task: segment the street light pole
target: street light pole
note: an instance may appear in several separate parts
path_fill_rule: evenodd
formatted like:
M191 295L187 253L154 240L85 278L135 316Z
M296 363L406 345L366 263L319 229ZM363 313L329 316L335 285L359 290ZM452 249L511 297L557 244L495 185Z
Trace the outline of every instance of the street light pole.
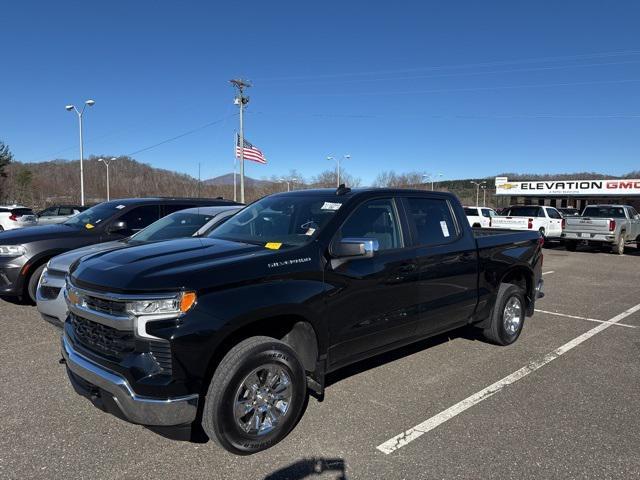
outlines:
M486 207L486 185L484 185L481 187L483 191L483 207Z
M107 197L107 201L111 200L110 199L110 194L109 173L109 162L117 160L116 156L111 158L111 159L107 161L106 159L100 158L99 157L98 162L103 162L106 167L106 179Z
M479 194L480 186L486 184L486 181L479 182L471 181L472 184L476 185L476 206L480 206L478 205L479 201Z
M79 122L80 165L80 179L81 201L81 206L85 206L84 189L83 162L83 115L85 110L87 106L93 106L95 103L95 101L90 99L85 101L81 111L80 111L73 105L68 105L64 108L68 111L75 111L78 116Z
M327 160L335 160L337 164L337 187L339 187L341 182L340 181L341 162L341 158L339 157L327 156ZM343 155L342 160L347 160L351 158L351 156L347 154L348 155Z

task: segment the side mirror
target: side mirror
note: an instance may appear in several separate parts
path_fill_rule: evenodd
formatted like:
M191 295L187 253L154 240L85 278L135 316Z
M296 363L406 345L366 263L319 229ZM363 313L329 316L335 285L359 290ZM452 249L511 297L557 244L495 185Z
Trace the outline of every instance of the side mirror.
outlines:
M109 227L108 231L109 233L130 234L130 230L129 230L126 222L122 221L117 221L113 223Z
M339 258L369 258L373 257L375 252L379 249L379 243L377 239L363 238L354 238L348 237L342 239L339 241L332 244L331 251L332 256Z

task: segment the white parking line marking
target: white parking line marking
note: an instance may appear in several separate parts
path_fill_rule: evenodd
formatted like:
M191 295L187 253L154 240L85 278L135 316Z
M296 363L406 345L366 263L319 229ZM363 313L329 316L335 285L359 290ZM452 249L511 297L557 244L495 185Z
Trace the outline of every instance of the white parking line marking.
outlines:
M536 312L548 314L558 316L569 318L582 320L600 323L604 323L611 324L622 327L633 328L637 328L637 326L608 321L600 320L591 318L572 315L565 314L561 313L548 311L539 309L535 309Z
M548 272L543 272L542 274L543 276L548 274L552 274L556 272L554 271L546 271Z
M538 360L531 363L452 406L436 415L375 447L385 454L389 454L401 448L466 410L499 392L507 386L516 382L531 373L537 370L614 324L640 310L640 304L631 308L575 338Z

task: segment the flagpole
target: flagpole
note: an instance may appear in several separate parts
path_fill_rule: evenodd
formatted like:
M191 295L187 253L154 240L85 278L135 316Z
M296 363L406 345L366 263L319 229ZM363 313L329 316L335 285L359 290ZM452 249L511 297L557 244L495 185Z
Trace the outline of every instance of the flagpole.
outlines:
M239 142L238 135L236 132L235 136L235 140L234 151L233 156L234 154L234 161L233 182L233 199L235 203L237 200L237 182L236 178L237 166L237 149Z

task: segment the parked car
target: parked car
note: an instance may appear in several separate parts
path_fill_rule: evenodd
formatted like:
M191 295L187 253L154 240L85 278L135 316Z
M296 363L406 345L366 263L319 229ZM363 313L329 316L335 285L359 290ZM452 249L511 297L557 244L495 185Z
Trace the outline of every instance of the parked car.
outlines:
M120 239L130 236L162 217L175 211L196 206L230 205L235 203L225 200L170 198L135 198L104 202L74 216L62 224L40 226L31 228L5 232L0 235L0 295L21 297L36 302L35 294L38 281L49 259L64 252L87 245Z
M495 228L503 228L513 230L529 230L538 231L543 238L548 239L560 239L565 225L565 221L560 213L554 207L544 206L529 206L523 205L510 207L502 216L497 216L492 219L492 226Z
M239 205L226 205L228 206L200 207L177 211L158 220L132 236L124 239L91 245L67 252L54 257L46 264L39 281L36 292L36 301L38 310L44 319L56 325L62 325L68 314L67 307L62 290L65 284L65 279L70 267L73 263L86 256L103 251L123 248L144 243L157 242L176 238L194 236L204 236L243 207Z
M309 389L323 395L326 374L344 366L442 332L471 324L479 327L489 341L505 346L517 340L526 316L533 316L535 301L542 288L542 240L537 232L513 232L470 228L458 199L449 193L399 189L349 189L342 186L336 190L307 190L271 195L253 203L211 232L207 238L186 238L97 253L73 265L64 291L70 312L64 326L62 353L72 385L101 409L173 437L187 438L200 424L208 436L233 453L248 454L271 447L286 436L301 415Z
M590 205L585 208L581 217L574 217L566 219L567 224L563 236L565 247L570 251L575 251L579 243L583 243L595 245L609 245L613 247L613 252L622 255L628 243L640 243L640 215L633 207L625 205Z
M571 207L564 207L562 208L557 208L557 210L564 216L562 217L580 216L580 212L577 208Z
M87 209L87 207L72 205L61 205L57 206L51 206L37 213L38 221L38 225L42 225L62 223L78 213Z
M468 206L464 206L464 212L470 225L474 228L490 228L492 225L491 219L495 216L497 216L497 214L493 209L486 207Z
M31 209L20 205L12 205L10 206L0 206L0 232L25 227L37 225L37 218Z

